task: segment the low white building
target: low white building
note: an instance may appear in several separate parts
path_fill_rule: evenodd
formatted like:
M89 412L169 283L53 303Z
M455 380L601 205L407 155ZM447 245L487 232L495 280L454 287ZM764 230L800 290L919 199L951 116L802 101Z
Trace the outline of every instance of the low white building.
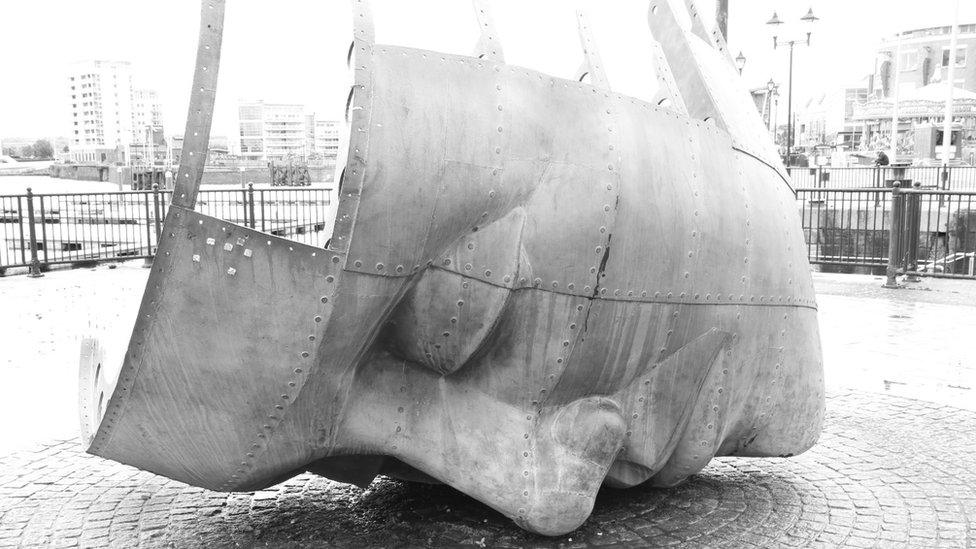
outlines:
M304 106L300 104L289 104L267 103L263 101L249 101L239 103L239 133L240 157L247 161L264 163L274 161L284 161L290 159L305 159L307 155L307 122L304 113Z

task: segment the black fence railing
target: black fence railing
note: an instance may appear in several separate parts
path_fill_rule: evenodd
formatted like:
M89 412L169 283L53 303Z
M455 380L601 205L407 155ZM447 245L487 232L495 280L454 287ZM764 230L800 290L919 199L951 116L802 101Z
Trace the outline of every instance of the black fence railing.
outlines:
M884 188L888 182L901 178L917 183L924 189L933 189L957 191L976 191L976 166L914 166L905 168L888 166L880 167L837 167L820 166L816 167L791 167L787 169L795 187L806 188L821 187L839 189Z
M866 188L802 187L796 189L796 201L800 214L810 262L814 264L842 267L866 267L886 270L916 276L935 276L976 278L976 191L949 191L925 188L919 184L905 190L899 184L890 188Z
M52 264L93 263L126 259L150 258L154 255L172 192L163 190L89 193L33 194L29 188L26 194L0 195L0 274L11 268L28 266L34 275ZM310 245L324 246L328 235L331 189L314 187L259 189L250 186L245 189L200 191L195 210L208 215Z

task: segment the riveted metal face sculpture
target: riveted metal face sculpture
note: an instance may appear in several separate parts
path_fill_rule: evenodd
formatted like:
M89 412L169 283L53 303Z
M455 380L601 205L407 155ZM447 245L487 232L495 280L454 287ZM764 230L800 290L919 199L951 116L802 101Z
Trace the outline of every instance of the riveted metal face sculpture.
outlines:
M822 371L814 294L790 185L748 98L738 85L720 38L707 35L696 16L684 30L666 0L650 3L661 105L611 92L585 18L579 17L589 84L506 65L485 4L476 3L484 34L474 57L375 44L365 0L356 0L349 147L334 234L328 248L314 248L199 214L192 209L202 167L216 77L223 1L207 0L188 136L186 160L124 363L107 406L86 408L90 452L194 485L224 491L260 489L306 470L362 485L378 474L447 483L541 534L567 533L587 519L600 486L673 485L704 468L713 456L785 456L802 452L817 440L823 415Z

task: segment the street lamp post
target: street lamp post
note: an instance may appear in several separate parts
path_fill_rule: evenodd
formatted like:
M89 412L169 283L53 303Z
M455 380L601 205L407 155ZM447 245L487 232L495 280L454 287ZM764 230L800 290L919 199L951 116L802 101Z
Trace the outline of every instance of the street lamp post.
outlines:
M741 50L738 55L734 60L740 76L742 75L743 70L746 63L746 59Z
M784 24L775 11L767 23L773 30L773 39L774 49L778 49L782 45L789 45L788 110L786 144L786 164L788 168L792 163L793 128L792 101L794 50L795 45L811 45L812 27L819 19L810 8L808 13L799 19L806 28L806 35L804 39L791 39L781 42L778 32L780 26Z

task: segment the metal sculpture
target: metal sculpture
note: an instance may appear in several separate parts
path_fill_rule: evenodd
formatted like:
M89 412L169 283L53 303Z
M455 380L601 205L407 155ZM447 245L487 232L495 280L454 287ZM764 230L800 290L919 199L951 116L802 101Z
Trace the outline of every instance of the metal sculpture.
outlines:
M690 29L681 28L669 1L650 1L661 106L611 92L585 18L578 19L590 84L507 65L485 1L475 2L483 34L473 57L375 44L366 0L354 0L355 38L349 59L356 78L349 105L350 138L334 234L327 248L310 247L192 211L204 163L219 57L224 0L206 0L186 146L174 199L124 362L113 389L103 385L97 344L83 356L83 424L90 452L197 486L226 491L261 489L305 470L364 486L378 474L447 483L505 514L527 530L552 535L570 532L588 518L599 486L673 485L703 469L713 456L787 456L807 450L819 436L824 404L821 360L814 293L790 184L753 106L738 84L722 42L709 37L696 16Z

